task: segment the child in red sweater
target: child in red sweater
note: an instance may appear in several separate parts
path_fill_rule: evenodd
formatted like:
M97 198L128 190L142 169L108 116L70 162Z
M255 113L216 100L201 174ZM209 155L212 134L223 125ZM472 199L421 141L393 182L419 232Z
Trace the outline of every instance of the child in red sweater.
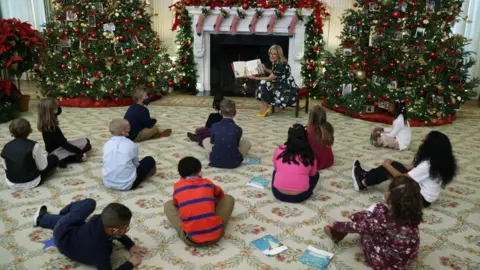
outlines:
M164 207L165 214L172 225L177 231L181 239L189 246L204 246L213 244L219 241L224 234L229 219L233 211L234 205L234 197L224 194L223 190L207 179L202 178L201 165L200 161L193 157L185 157L178 163L178 169L181 179L174 186L173 200L167 202Z
M391 181L389 189L385 194L385 203L374 205L368 209L354 214L350 217L351 221L345 222L334 222L324 227L325 233L336 243L340 242L348 233L357 233L360 235L362 246L367 263L374 269L407 269L417 256L419 251L420 238L419 233L419 225L422 220L422 216L423 202L419 184L412 179L406 176L398 176Z
M332 166L334 162L334 158L332 148L334 141L334 130L332 125L328 122L327 122L325 110L319 105L317 105L311 110L307 127L308 133L308 139L311 146L315 154L317 161L317 170L320 170L328 168Z

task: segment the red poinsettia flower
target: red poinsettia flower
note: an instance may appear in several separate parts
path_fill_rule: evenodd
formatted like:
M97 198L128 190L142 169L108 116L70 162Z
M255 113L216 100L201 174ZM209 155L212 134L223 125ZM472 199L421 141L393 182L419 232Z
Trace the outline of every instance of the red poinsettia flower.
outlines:
M9 60L6 61L6 66L7 68L11 66L13 62L16 62L24 60L19 56L14 54L15 55L11 55Z

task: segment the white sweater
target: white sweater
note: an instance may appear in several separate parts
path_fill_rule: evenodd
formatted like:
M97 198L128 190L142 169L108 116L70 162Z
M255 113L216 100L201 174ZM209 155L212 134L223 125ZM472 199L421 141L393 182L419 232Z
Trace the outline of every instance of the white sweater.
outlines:
M391 128L384 128L384 132L385 132L389 133L387 135L391 137L395 137L398 142L399 146L399 150L404 150L408 148L410 144L411 140L411 130L408 121L406 126L404 122L404 118L402 114L400 114L394 121L393 123L393 127Z

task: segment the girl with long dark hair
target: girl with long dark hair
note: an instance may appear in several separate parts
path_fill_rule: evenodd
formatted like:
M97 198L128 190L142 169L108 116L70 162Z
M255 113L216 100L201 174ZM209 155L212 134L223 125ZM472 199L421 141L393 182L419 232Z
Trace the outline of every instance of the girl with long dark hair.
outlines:
M272 191L274 196L280 201L296 203L301 202L309 198L313 193L313 191L319 180L319 173L318 175L315 155L308 141L307 128L299 124L295 124L289 128L288 134L288 138L285 144L277 148L273 158L274 170L272 180Z
M383 162L383 165L368 172L362 169L359 161L355 159L352 170L352 176L354 188L357 191L366 189L369 186L376 185L396 176L403 175L410 177L420 185L424 206L427 207L437 199L442 189L451 183L456 174L457 170L456 160L453 154L452 146L448 137L444 134L438 131L431 131L426 137L416 153L412 165L404 165L398 162L388 159Z

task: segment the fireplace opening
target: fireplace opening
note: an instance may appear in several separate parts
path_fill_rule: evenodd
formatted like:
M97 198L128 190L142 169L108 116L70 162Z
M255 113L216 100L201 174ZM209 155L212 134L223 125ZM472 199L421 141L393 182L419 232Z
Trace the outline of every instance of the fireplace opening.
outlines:
M240 35L220 34L220 35L210 35L210 77L211 95L221 92L225 96L244 96L253 97L258 81L253 81L246 79L235 79L231 64L236 61L247 61L256 59L260 59L267 68L271 67L268 54L268 50L272 45L276 44L281 46L286 57L288 60L289 42L289 36L253 35Z

